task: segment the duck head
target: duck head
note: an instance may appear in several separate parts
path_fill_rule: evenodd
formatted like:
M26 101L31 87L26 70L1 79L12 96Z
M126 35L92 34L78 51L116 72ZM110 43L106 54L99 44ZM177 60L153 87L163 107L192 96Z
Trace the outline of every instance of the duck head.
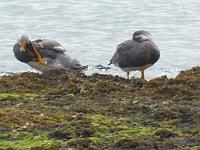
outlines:
M18 37L17 42L17 43L20 47L20 52L25 52L25 49L28 43L30 43L30 36L27 34L22 34Z
M137 30L139 31L135 31L133 34L133 40L140 42L147 41L152 41L153 39L152 35L150 35L152 34L147 31L143 30Z

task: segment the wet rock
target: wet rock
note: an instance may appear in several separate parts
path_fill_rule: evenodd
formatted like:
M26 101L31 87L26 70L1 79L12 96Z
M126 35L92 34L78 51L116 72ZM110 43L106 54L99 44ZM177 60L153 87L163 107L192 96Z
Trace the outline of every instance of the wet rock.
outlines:
M0 149L15 149L16 146L22 149L99 149L173 149L196 148L200 146L199 132L200 116L199 106L200 104L200 67L195 67L187 71L183 71L174 79L169 79L165 76L147 81L133 78L130 80L116 76L95 74L87 76L82 73L74 73L62 70L50 71L42 74L34 73L24 73L0 77ZM32 143L32 147L26 143L26 141ZM19 135L24 135L18 139ZM12 140L13 143L8 143Z
M162 130L156 131L155 135L159 136L161 139L172 137L175 137L177 134L172 131L164 129Z
M106 70L106 71L112 68L108 66L104 66L100 64L98 65L96 65L95 68L99 70Z

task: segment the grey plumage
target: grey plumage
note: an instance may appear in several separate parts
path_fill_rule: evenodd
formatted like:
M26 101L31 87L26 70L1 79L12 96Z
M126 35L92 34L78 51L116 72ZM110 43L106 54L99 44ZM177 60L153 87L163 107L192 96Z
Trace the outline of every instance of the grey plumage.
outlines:
M56 41L52 40L44 39L38 39L40 40L30 41L26 43L25 51L20 51L20 43L18 42L14 45L13 50L15 56L19 61L23 62L36 69L43 72L44 71L55 69L62 69L76 71L80 71L86 68L86 66L81 65L77 60L73 59L72 59L65 53L66 51L66 49ZM37 55L35 53L33 49L33 45L37 49L42 58L46 63L45 65L40 63L37 59Z
M110 64L114 64L116 66L120 68L124 71L127 72L127 77L129 77L129 72L132 71L138 70L142 72L142 77L144 80L144 70L149 67L156 63L160 56L160 53L158 48L153 41L152 38L151 34L149 32L142 30L138 30L140 31L136 31L133 35L133 38L122 43L117 46L117 49L112 58L110 62Z

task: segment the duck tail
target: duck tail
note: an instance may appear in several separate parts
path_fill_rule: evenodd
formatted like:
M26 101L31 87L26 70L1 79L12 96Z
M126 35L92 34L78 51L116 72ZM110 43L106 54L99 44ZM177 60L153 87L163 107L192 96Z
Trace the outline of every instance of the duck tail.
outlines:
M80 69L83 70L84 70L88 69L88 65L83 66L85 65L80 65Z
M73 59L72 62L73 62L73 66L72 66L74 70L80 70L80 71L84 70L88 68L88 65L82 65L75 59Z
M111 61L107 64L110 65L112 64L112 60L109 60Z

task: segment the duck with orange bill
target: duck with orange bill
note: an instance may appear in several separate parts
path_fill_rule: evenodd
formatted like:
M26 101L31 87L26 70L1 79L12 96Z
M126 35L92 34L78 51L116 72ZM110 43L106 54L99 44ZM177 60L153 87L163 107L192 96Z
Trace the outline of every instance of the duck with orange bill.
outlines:
M84 66L79 63L76 59L72 59L65 53L66 49L60 44L56 41L47 39L40 39L32 41L30 41L30 38L28 34L23 34L19 36L19 37L16 44L14 45L13 50L15 56L19 61L27 64L37 70L43 72L48 70L59 69L63 69L73 71L81 71L87 68L87 66Z

